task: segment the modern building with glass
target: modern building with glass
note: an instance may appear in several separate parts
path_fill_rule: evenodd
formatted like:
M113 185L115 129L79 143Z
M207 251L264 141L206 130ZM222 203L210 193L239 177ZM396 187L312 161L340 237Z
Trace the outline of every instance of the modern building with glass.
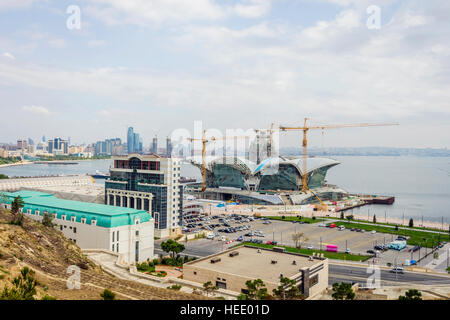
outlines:
M336 160L325 158L307 158L307 171L302 173L303 159L298 157L286 157L268 158L257 164L243 157L226 157L209 157L206 164L207 184L206 197L219 200L227 200L231 198L247 203L276 204L302 204L314 201L315 196L311 194L307 195L301 193L302 185L302 176L306 173L308 187L316 193L323 194L324 198L335 200L345 194L345 190L327 184L326 175L329 169L339 164ZM189 191L195 191L199 186L191 185ZM201 163L193 161L193 164L201 168Z
M23 190L11 193L7 192L0 193L0 204L10 210L12 201L19 196L23 199L24 205L22 212L28 217L38 221L43 219L44 214L49 214L55 227L59 230L69 239L73 241L82 249L102 249L121 254L124 261L130 263L143 261L154 258L154 221L152 217L147 211L85 202L60 199L51 194L34 191Z
M105 203L110 205L133 208L151 213L155 221L155 235L160 238L175 236L181 233L183 198L183 188L179 181L181 174L181 159L162 157L154 154L146 155L133 154L126 156L113 158L113 166L110 170L110 178L105 181Z

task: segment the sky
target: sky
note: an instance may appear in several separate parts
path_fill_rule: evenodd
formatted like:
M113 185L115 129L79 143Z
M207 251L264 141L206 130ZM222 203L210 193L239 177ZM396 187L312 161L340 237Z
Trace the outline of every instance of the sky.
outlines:
M272 122L276 125L299 126L307 116L310 124L333 124L379 122L399 122L400 126L369 128L349 128L310 133L310 146L341 147L373 146L450 148L450 1L398 0L60 0L0 0L0 142L15 142L18 138L70 137L72 143L88 143L114 137L126 138L127 127L132 126L142 137L147 148L156 134L161 141L178 128L194 131L194 121L202 121L204 129L268 128ZM298 146L301 142L299 132L280 133L280 146Z

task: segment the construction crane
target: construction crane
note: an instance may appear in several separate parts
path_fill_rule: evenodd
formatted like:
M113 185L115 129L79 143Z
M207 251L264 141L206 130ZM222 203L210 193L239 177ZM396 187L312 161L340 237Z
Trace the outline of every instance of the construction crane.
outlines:
M216 138L217 137L212 137L208 139L206 137L206 130L204 130L201 139L190 138L186 139L191 142L197 141L201 141L202 143L202 163L201 167L202 181L202 185L201 192L204 192L206 189L206 183L207 185L206 176L206 144L209 142L215 142L218 140L223 140L231 138L235 139L242 138L248 138L248 136L228 136Z
M303 137L302 144L303 150L302 173L302 192L306 193L309 188L307 184L307 145L308 141L307 138L307 134L309 130L316 130L335 129L340 128L361 127L384 126L389 126L400 125L397 123L369 123L351 124L329 125L315 125L313 126L307 125L308 118L305 118L303 126L297 127L280 126L279 129L282 131L303 131ZM317 195L313 194L318 198Z

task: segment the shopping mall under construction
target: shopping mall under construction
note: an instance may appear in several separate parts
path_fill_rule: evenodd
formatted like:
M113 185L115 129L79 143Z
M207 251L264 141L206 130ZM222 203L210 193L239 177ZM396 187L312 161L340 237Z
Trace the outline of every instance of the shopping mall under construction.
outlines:
M248 204L298 205L318 202L318 199L336 201L348 195L346 191L334 185L328 184L326 180L327 171L341 162L332 159L313 157L307 158L307 171L303 173L303 159L299 157L291 157L281 156L268 158L257 164L243 157L235 156L223 156L219 157L209 157L205 160L206 168L206 188L202 193L200 184L196 183L190 184L185 191L201 198L225 201L232 200ZM310 190L302 193L302 174L307 174L307 184ZM190 162L201 169L202 164L195 161Z

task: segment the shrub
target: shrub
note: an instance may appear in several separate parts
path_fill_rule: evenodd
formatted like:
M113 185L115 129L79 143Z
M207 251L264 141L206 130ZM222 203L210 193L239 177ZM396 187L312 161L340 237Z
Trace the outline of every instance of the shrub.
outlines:
M180 291L178 290L180 290L182 286L177 284L174 284L174 285L167 287L167 289L172 290Z
M46 296L43 296L41 300L58 300L56 298L48 295L44 295Z
M108 289L104 289L104 291L99 295L105 300L115 300L115 295L112 291Z

